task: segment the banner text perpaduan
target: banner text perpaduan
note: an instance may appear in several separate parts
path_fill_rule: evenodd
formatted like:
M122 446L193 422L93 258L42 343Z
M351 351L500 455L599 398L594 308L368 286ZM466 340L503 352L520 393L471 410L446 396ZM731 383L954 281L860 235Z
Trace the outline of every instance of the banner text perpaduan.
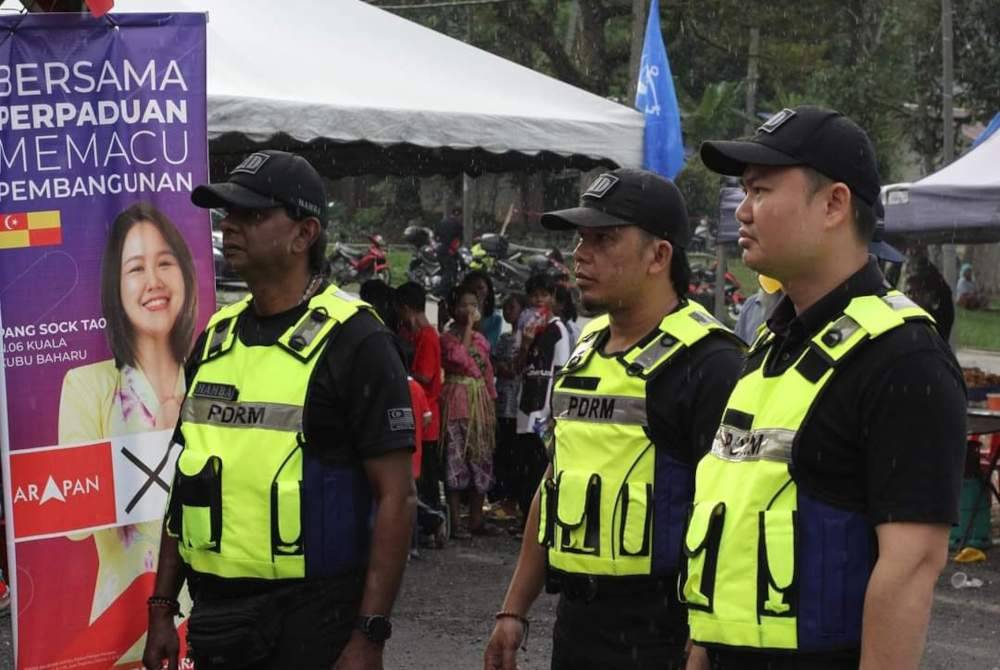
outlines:
M189 191L193 188L190 173L172 168L185 163L188 157L188 86L176 60L143 62L95 63L91 61L22 63L0 67L0 203L109 194L173 191ZM27 138L22 131L53 130ZM94 128L89 134L80 137L79 128ZM17 178L32 172L36 178ZM72 177L58 176L62 172L73 173ZM131 132L120 132L123 123ZM38 173L51 175L39 179Z

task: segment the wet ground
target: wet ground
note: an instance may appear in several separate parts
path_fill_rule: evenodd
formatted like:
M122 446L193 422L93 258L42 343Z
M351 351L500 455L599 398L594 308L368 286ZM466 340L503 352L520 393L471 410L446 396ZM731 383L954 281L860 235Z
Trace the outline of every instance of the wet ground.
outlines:
M507 535L452 542L443 550L421 549L421 558L410 562L394 615L394 633L385 653L386 670L473 670L482 667L482 654L517 558L518 542ZM950 561L939 581L922 670L1000 670L1000 546L988 551L987 563L960 566ZM522 652L519 661L520 670L547 670L555 610L555 598L543 595L531 611L532 628L527 653ZM9 617L0 620L0 670L13 668ZM950 583L951 575L960 570L984 583L980 588L955 590Z
M386 668L419 670L438 668L474 669L482 667L482 653L493 624L493 615L499 608L516 560L518 545L511 537L499 537L452 543L444 551L422 550L422 560L411 561L395 614L395 632L386 653ZM987 563L961 566L950 562L939 581L922 670L1000 670L1000 546L989 551ZM527 651L519 659L520 670L546 670L551 649L551 632L555 611L555 598L543 595L531 612L532 629ZM958 570L983 581L982 588L955 590L950 583L951 575Z

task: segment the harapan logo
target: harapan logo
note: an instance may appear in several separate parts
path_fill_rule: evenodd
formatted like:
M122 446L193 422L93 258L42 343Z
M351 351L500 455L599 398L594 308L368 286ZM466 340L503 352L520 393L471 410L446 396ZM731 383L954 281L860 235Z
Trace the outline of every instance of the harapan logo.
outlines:
M113 467L109 443L11 454L11 476L15 538L59 533L116 523L116 516Z

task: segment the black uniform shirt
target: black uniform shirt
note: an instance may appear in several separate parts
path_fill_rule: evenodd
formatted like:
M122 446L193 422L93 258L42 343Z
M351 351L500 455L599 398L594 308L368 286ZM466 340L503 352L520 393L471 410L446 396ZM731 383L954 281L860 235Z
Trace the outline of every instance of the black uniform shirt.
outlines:
M414 436L412 428L389 419L389 411L397 409L412 411L406 372L395 336L368 312L360 312L334 330L321 355L309 387L304 412L304 425L307 444L336 464L355 463L399 449L414 449ZM244 346L270 346L302 317L307 307L303 304L276 315L261 317L250 307L240 314L237 334ZM200 352L204 349L205 333L201 334L194 348L192 358L185 369L189 389L198 368Z
M656 448L665 450L673 458L687 465L694 466L709 450L721 421L722 413L739 376L743 361L743 348L736 336L728 337L719 333L712 333L679 355L646 383L646 399L649 437ZM595 344L595 355L609 357L619 355L623 352L603 352L608 335L604 334ZM658 327L636 343L635 347L644 347L661 334ZM686 307L687 301L681 301L674 311Z
M795 447L793 477L804 492L825 502L849 510L865 512L873 524L896 521L943 524L955 523L965 444L966 391L960 369L948 346L927 322L909 322L866 344L833 376L803 428ZM764 366L766 375L779 375L797 360L812 337L843 311L854 297L886 293L883 277L872 261L797 317L787 296L778 304L767 326L777 336Z
M927 322L909 322L864 345L831 379L801 430L795 445L793 473L797 486L811 496L841 508L865 513L873 524L895 521L946 524L955 521L964 450L966 394L962 374L947 344ZM877 265L872 261L798 316L789 298L784 297L766 324L776 337L764 366L765 375L779 375L797 361L811 338L843 311L854 297L886 294L887 288ZM786 667L787 653L766 653L713 647L708 653L718 667L751 670ZM836 670L859 667L860 649L795 656L797 667Z

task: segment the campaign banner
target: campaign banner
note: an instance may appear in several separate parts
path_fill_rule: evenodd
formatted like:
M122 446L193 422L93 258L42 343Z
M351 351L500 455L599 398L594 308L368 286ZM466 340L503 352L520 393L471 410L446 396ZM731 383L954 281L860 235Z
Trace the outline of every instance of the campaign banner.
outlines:
M163 513L178 451L171 438L185 392L183 364L215 305L210 217L189 202L192 188L208 181L206 85L206 14L111 14L98 19L85 14L24 14L0 17L0 297L0 439L5 496L5 521L17 669L140 668L146 629L146 601L153 589Z

